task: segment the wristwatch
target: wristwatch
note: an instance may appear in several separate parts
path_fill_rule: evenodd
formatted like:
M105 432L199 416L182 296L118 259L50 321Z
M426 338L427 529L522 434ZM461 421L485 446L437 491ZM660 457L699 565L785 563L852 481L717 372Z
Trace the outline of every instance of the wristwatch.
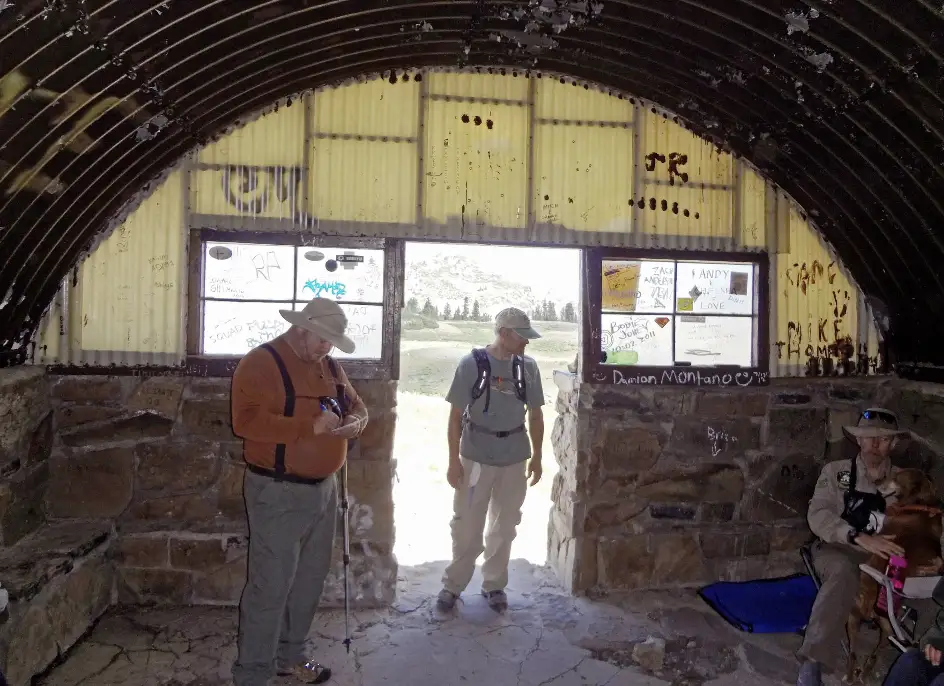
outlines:
M853 528L849 528L847 535L847 542L854 545L856 540L860 534Z

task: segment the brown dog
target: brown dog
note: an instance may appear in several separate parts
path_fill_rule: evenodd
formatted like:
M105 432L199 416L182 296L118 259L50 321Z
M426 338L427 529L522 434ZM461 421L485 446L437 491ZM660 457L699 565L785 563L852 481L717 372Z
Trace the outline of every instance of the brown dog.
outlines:
M941 574L944 564L941 547L942 525L942 512L939 508L940 501L930 480L920 469L902 469L894 479L897 495L896 504L889 507L881 535L894 536L894 541L903 548L908 565L906 576L933 576ZM853 683L872 671L880 648L892 632L888 618L876 613L876 604L879 594L879 584L863 572L861 576L856 603L847 621L847 633L849 648L846 682ZM864 621L876 621L879 629L879 640L861 667L857 668L855 640ZM866 563L879 571L885 571L888 561L877 555L872 555Z

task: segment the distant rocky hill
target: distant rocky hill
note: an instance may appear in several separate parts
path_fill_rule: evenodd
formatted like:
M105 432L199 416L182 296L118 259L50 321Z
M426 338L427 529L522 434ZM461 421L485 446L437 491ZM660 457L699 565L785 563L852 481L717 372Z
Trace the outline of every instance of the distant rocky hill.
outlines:
M552 302L558 314L568 301L575 304L577 294L564 287L574 285L569 283L553 291L537 291L527 283L525 274L517 278L514 274L502 274L485 271L475 262L466 258L443 252L432 259L408 261L405 277L405 295L407 299L415 298L421 309L427 299L442 313L446 305L454 311L457 306L462 307L465 298L469 297L469 309L477 299L481 312L493 315L502 308L510 306L521 308L530 314L541 307L546 299Z

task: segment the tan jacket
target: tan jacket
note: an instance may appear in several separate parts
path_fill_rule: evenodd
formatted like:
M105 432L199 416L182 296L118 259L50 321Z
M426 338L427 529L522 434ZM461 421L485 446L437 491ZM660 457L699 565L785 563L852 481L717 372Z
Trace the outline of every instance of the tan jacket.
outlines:
M811 500L807 519L812 532L823 541L829 543L847 543L851 526L841 517L844 507L844 495L848 489L850 481L851 460L839 460L825 465L816 484L814 494ZM893 465L889 472L889 478L877 486L871 483L866 473L865 467L861 460L857 460L857 491L877 493L881 487L895 476L899 470ZM895 496L886 496L886 502L889 506L895 502Z

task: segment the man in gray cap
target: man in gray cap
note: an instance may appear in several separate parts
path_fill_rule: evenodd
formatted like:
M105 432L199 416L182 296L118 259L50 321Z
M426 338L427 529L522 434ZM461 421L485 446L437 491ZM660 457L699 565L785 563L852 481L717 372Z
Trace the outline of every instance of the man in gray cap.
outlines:
M460 361L446 399L452 405L448 427L449 462L447 480L454 489L454 515L451 522L453 557L443 576L444 587L436 600L439 611L450 611L470 581L479 555L485 550L482 591L492 609L501 612L507 608L508 563L530 476L533 487L542 475L543 414L544 396L539 369L533 358L523 355L530 340L540 338L524 311L508 307L497 314L495 321L495 340L484 348L474 350ZM483 547L483 533L488 512L490 520Z
M896 414L881 408L869 408L862 412L856 425L842 427L846 437L858 444L860 450L854 459L833 461L824 467L817 482L808 513L808 524L818 539L812 550L814 566L821 582L806 630L803 643L797 654L802 663L797 682L798 686L822 686L822 669L834 667L845 632L845 623L854 604L859 585L859 565L875 554L885 557L904 554L902 549L891 537L880 535L886 507L894 503L896 494L893 479L898 470L891 465L890 454L897 440L909 434L899 429Z

